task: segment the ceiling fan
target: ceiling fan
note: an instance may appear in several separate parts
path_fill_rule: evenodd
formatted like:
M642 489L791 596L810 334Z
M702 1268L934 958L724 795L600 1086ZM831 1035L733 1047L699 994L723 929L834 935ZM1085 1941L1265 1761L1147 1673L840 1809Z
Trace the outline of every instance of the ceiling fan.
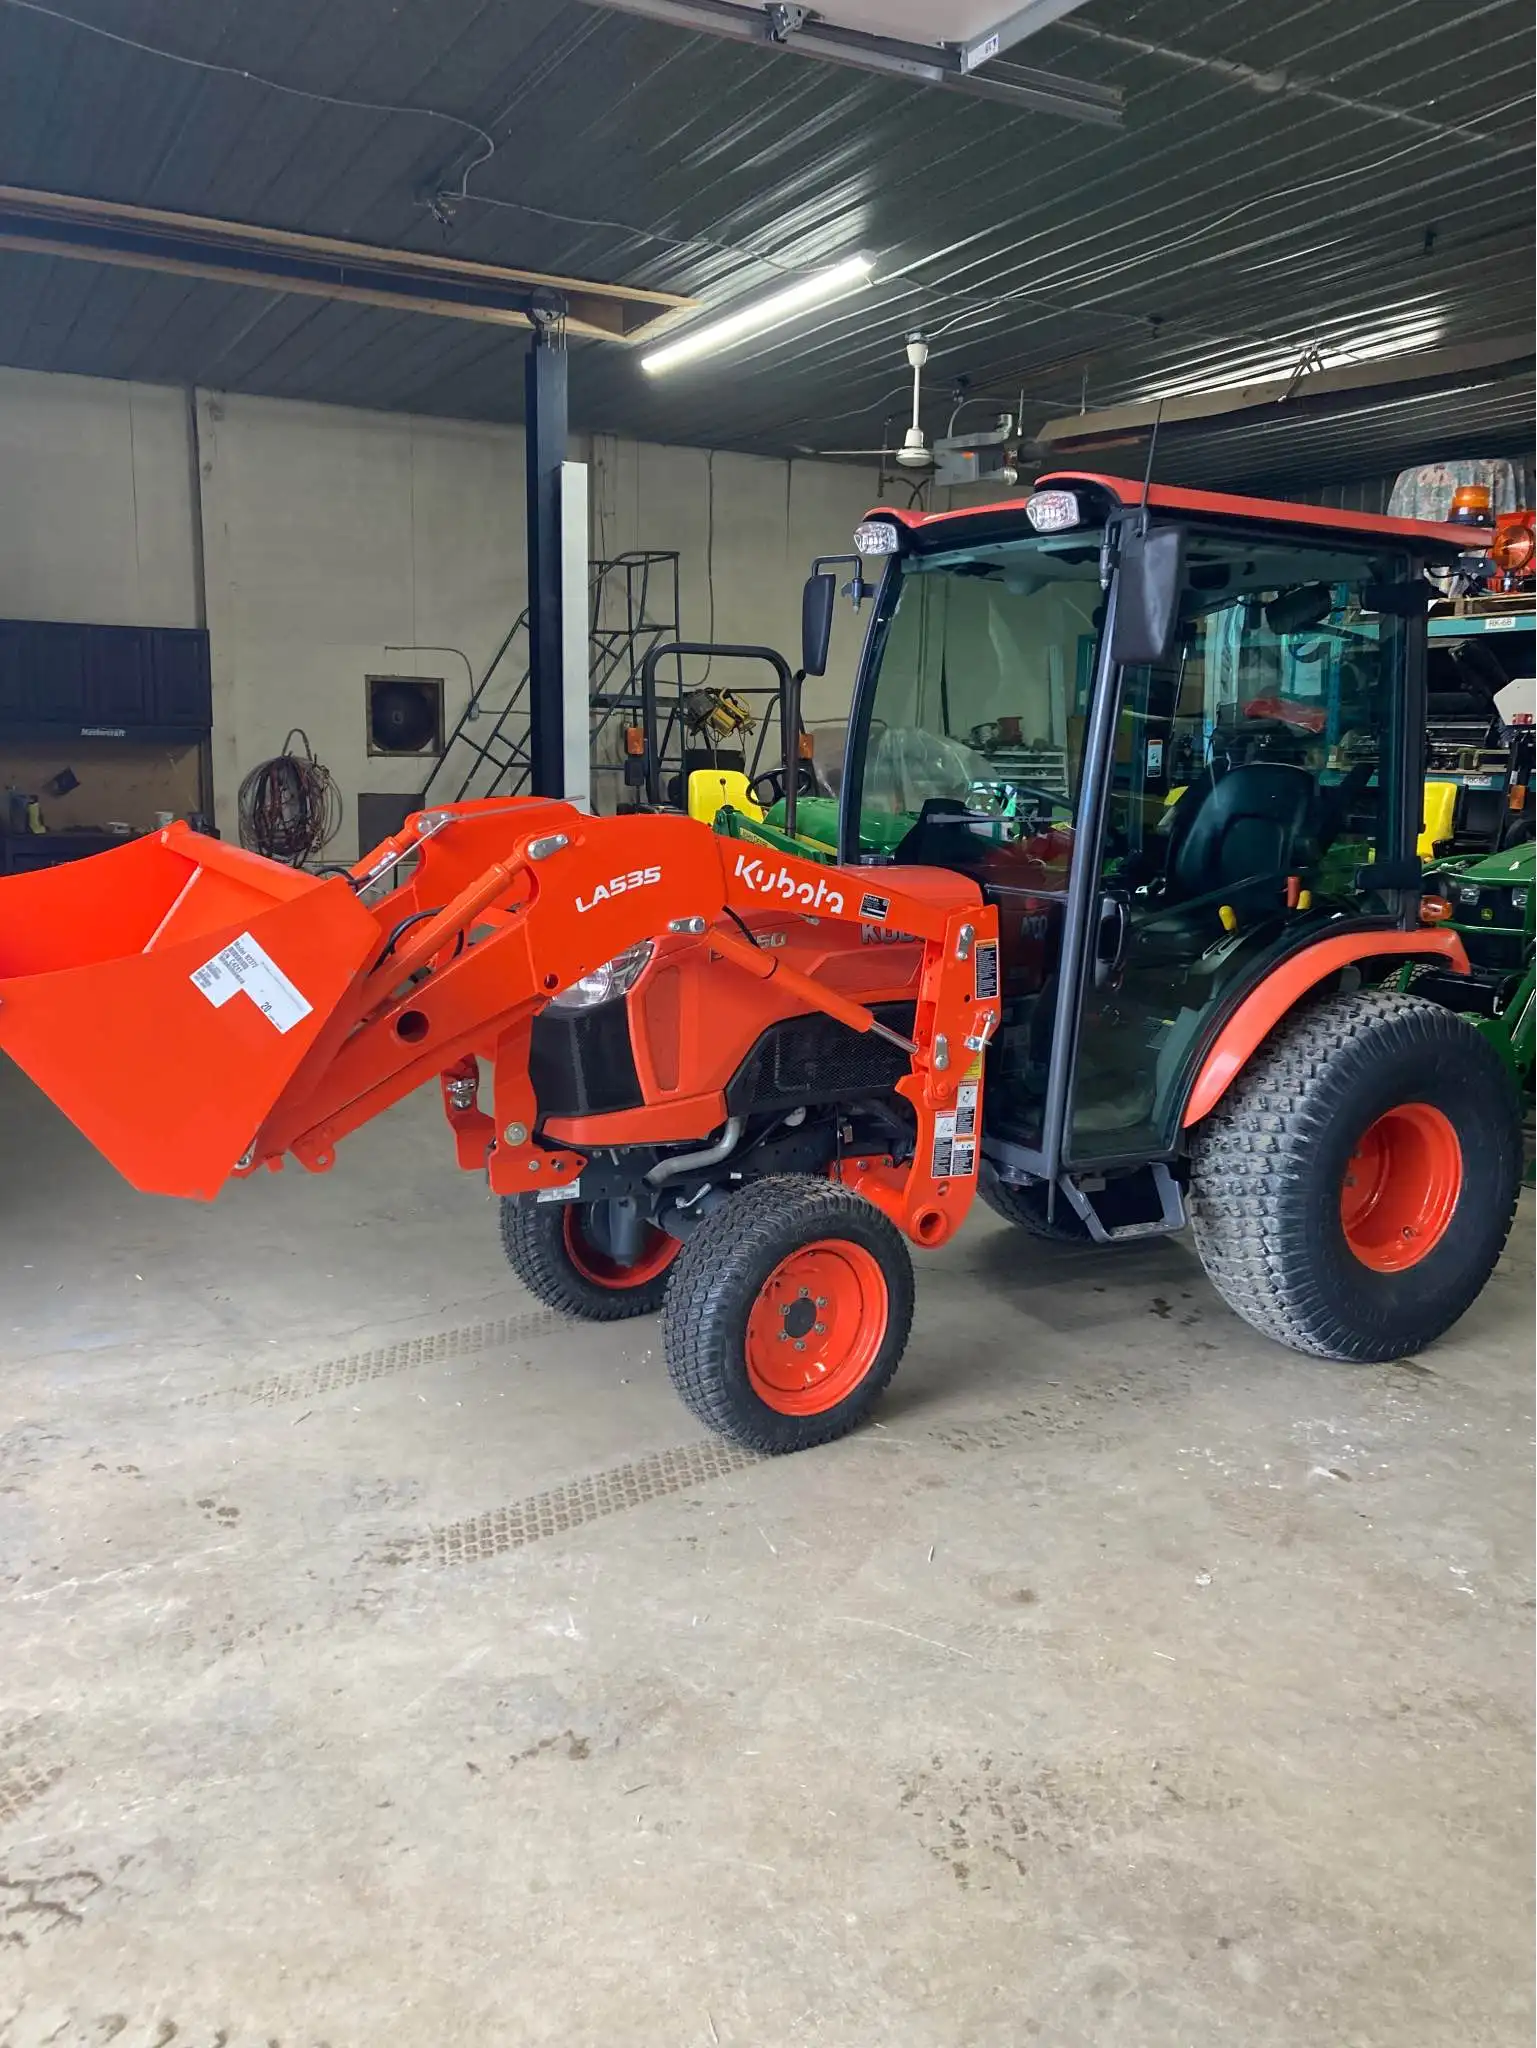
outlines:
M1020 451L1013 412L1000 412L990 429L961 435L950 433L928 440L921 422L922 372L930 353L927 337L915 330L908 335L904 350L913 373L912 418L899 447L806 451L832 457L879 458L883 468L891 461L899 469L945 488L990 482L1007 488L1019 480L1016 465ZM950 422L952 429L960 409L964 385L958 383L954 393L957 403Z
M921 375L929 356L929 343L920 330L908 334L905 346L906 357L912 369L912 417L901 444L894 452L889 447L815 450L818 455L834 457L868 457L893 458L898 465L909 470L928 470L935 465L936 458L927 441L921 422Z

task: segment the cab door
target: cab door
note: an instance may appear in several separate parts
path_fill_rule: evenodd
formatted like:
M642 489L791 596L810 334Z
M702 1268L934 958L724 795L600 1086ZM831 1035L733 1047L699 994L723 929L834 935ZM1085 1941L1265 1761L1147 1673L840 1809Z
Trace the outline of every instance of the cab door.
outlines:
M1172 1156L1187 1088L1216 1027L1275 962L1343 919L1371 926L1397 916L1397 890L1374 886L1373 869L1406 854L1405 663L1411 625L1400 607L1379 611L1386 584L1405 589L1406 562L1346 547L1198 531L1189 536L1176 642L1165 665L1122 670L1099 842L1079 1030L1067 1106L1062 1162L1078 1168Z

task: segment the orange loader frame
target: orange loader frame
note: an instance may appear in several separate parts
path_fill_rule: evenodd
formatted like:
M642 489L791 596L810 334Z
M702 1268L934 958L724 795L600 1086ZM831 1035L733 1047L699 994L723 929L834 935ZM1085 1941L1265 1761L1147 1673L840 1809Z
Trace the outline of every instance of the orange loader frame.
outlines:
M683 816L594 817L558 800L475 800L421 812L350 870L324 878L286 868L178 825L89 861L9 880L0 943L0 1043L137 1189L210 1199L229 1178L296 1159L309 1171L327 1171L343 1138L436 1075L462 1168L487 1171L493 1192L514 1196L575 1181L587 1159L573 1144L540 1144L529 1060L532 1019L553 997L638 942L654 939L776 986L781 997L902 1046L911 1069L896 1085L917 1117L911 1161L868 1156L838 1160L833 1176L883 1211L913 1243L934 1247L960 1227L975 1194L978 1146L954 1143L957 1122L980 1133L985 1045L998 1024L997 914L967 877L925 868L883 872L872 900L870 871L822 866L742 846ZM758 932L792 917L828 926L828 941L857 946L877 914L885 930L921 946L911 1038L896 1033L865 1004L798 969ZM703 1126L668 1138L706 1137L719 1119L705 1109ZM410 864L409 879L385 892L380 885ZM492 1069L488 1108L481 1061Z

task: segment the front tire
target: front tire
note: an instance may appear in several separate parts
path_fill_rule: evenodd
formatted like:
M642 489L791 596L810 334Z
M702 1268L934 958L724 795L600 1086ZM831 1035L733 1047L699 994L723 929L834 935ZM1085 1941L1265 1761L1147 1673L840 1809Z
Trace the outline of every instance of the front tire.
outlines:
M626 1266L603 1251L594 1204L502 1198L500 1224L504 1253L517 1276L537 1299L567 1315L593 1321L615 1321L653 1313L661 1307L680 1242L654 1227L646 1229L639 1258Z
M757 1181L705 1218L687 1242L674 1270L662 1318L668 1371L684 1404L711 1430L757 1452L779 1455L831 1442L862 1422L892 1378L907 1340L913 1307L913 1273L906 1241L877 1208L837 1183L788 1174Z
M1196 1131L1188 1208L1197 1250L1212 1282L1233 1310L1260 1331L1297 1350L1344 1361L1383 1361L1414 1353L1444 1335L1478 1296L1501 1254L1513 1220L1521 1167L1521 1117L1514 1086L1498 1054L1465 1019L1421 997L1374 991L1329 998L1284 1022Z

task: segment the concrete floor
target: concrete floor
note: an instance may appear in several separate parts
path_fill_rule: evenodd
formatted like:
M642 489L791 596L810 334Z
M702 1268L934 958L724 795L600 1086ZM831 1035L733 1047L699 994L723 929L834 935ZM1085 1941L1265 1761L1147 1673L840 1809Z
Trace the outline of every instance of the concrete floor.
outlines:
M1532 1216L1475 1312L1425 1359L1379 1369L1334 1368L1269 1347L1220 1307L1183 1242L1064 1256L980 1216L953 1247L922 1260L914 1342L877 1427L819 1454L752 1464L705 1445L667 1387L653 1323L594 1329L542 1315L501 1268L485 1191L455 1170L433 1100L423 1097L351 1142L331 1177L262 1179L201 1210L131 1196L12 1071L5 1071L0 1408L0 2042L7 2048L523 2048L523 2044L816 2048L1525 2048L1531 2038Z

